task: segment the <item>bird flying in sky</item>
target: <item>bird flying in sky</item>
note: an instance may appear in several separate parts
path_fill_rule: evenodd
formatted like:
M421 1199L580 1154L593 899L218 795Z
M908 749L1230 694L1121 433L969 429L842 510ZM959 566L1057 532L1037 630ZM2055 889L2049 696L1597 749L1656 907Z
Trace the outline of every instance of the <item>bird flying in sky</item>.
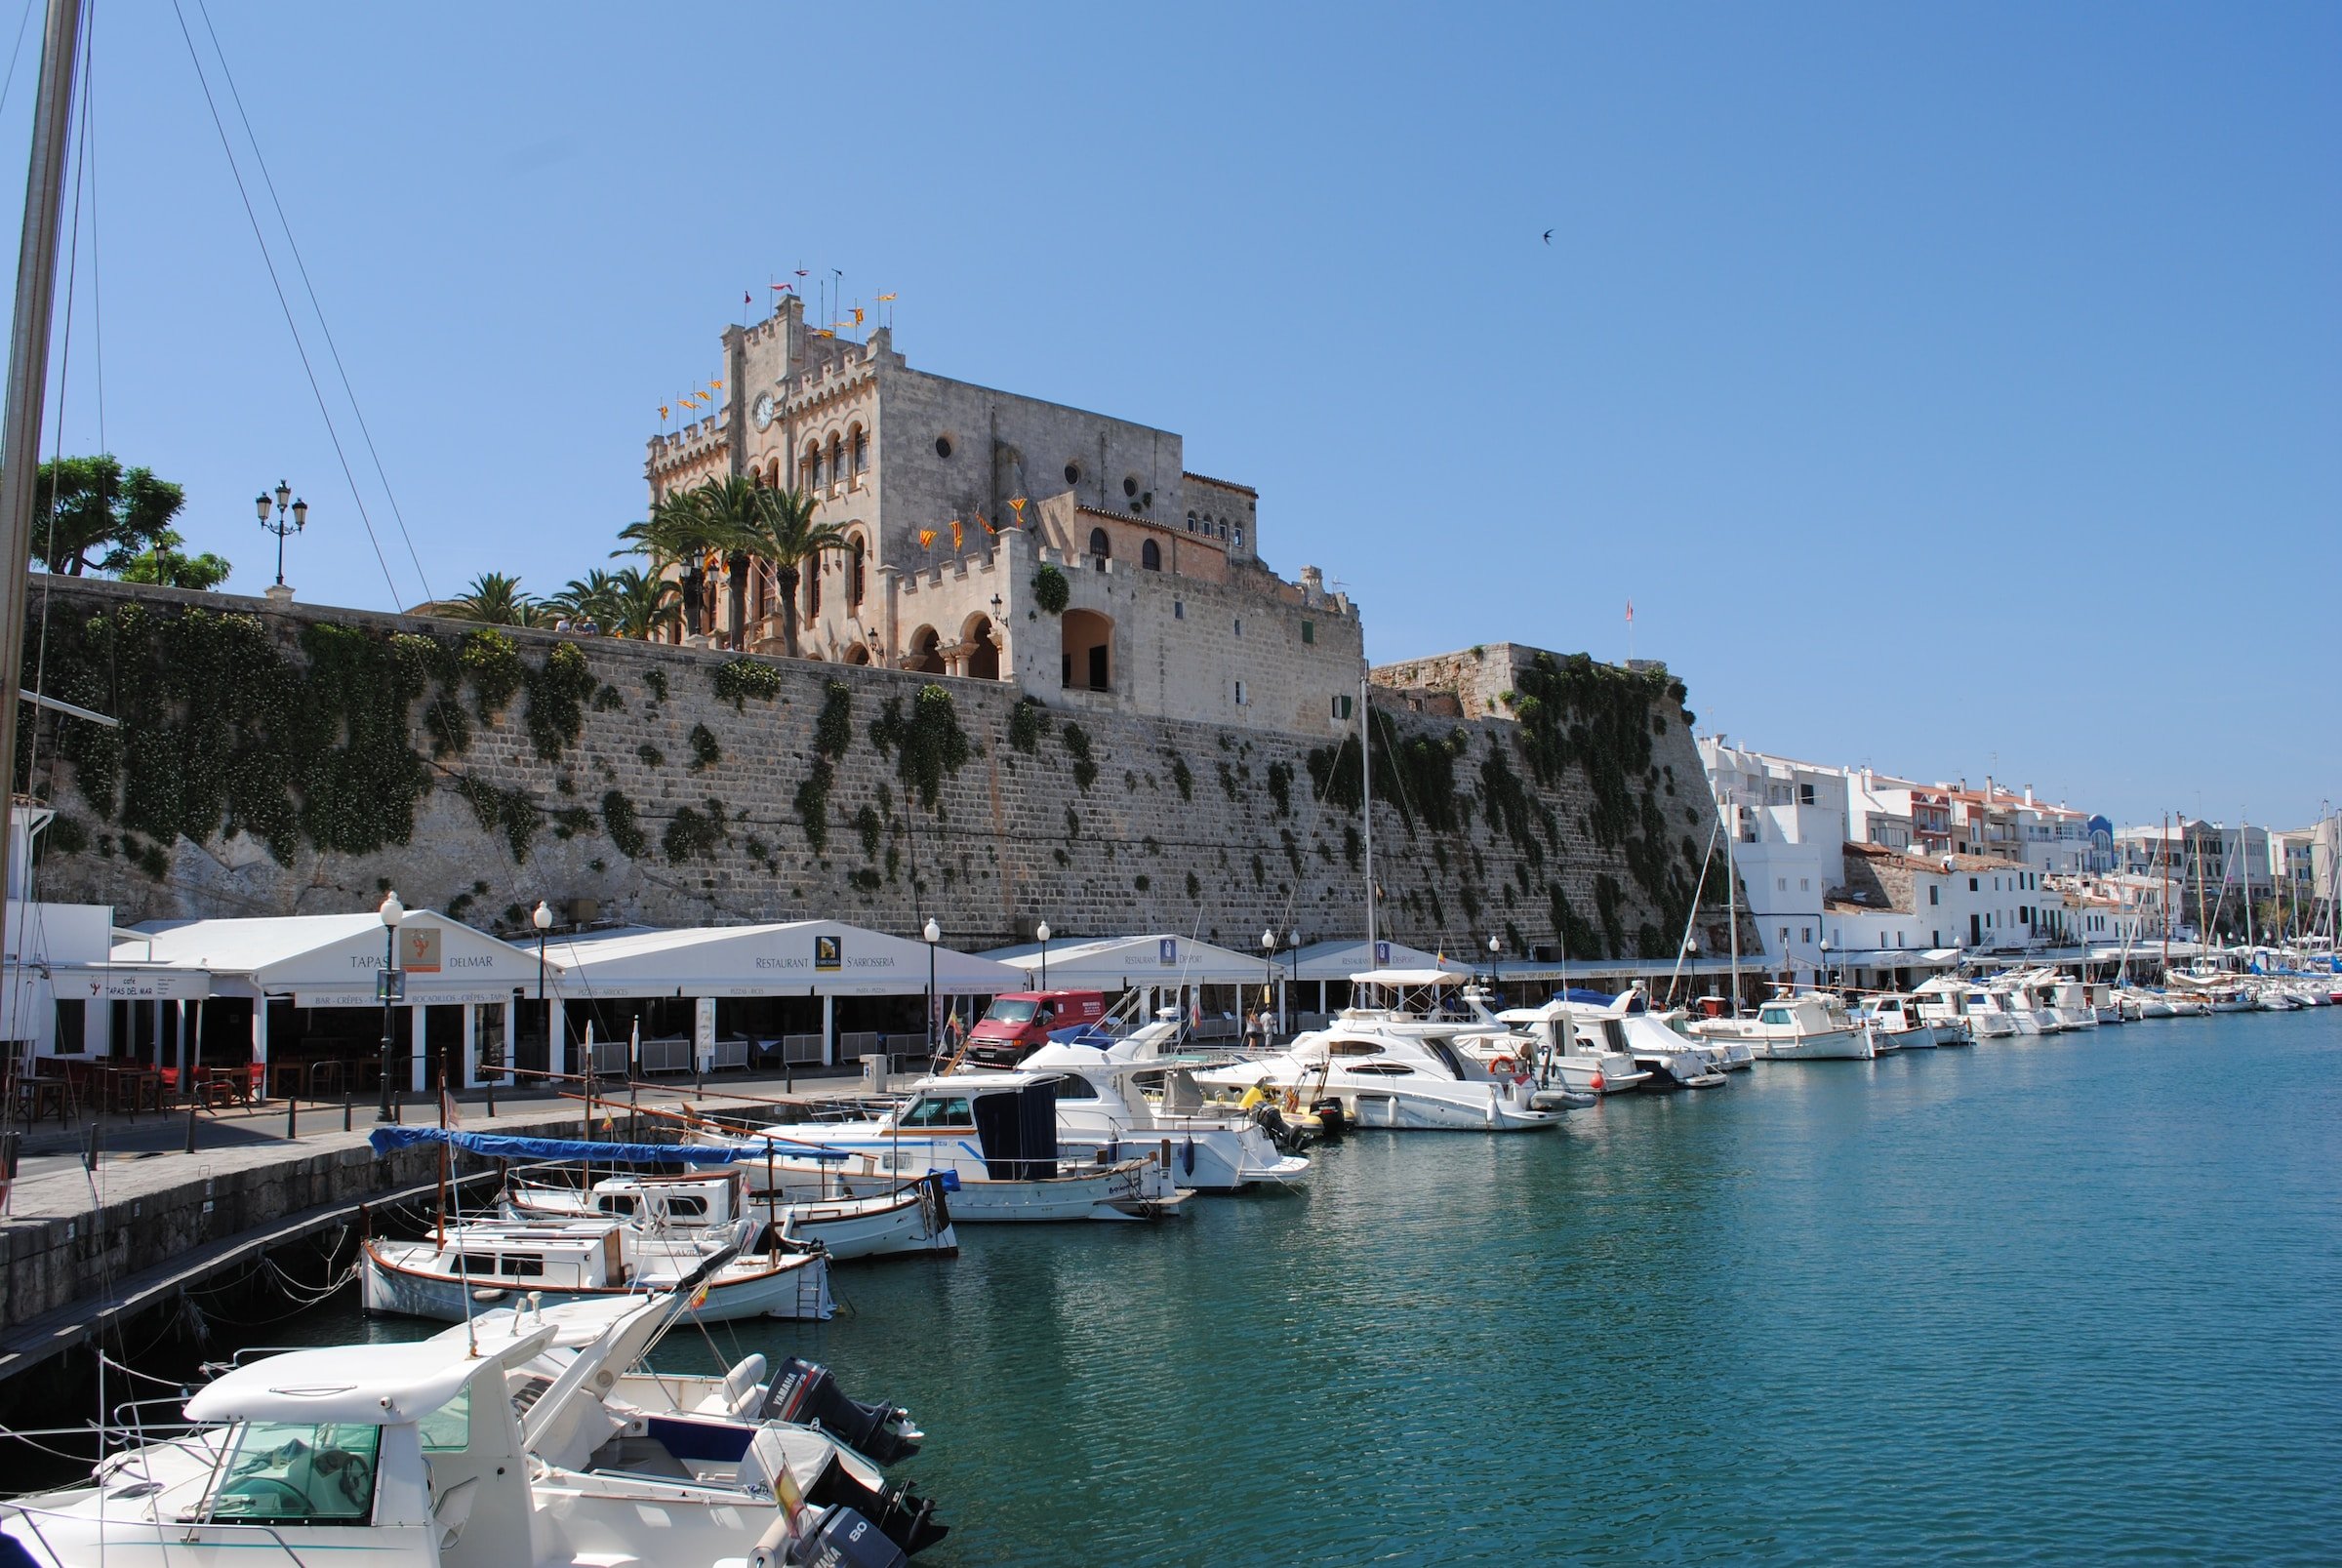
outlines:
M1553 237L1554 229L1550 228L1543 232L1543 242L1550 246Z

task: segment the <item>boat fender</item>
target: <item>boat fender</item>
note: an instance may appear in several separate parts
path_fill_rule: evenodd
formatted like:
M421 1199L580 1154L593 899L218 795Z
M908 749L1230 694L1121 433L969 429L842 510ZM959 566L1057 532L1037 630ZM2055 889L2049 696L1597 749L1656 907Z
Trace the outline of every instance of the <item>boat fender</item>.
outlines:
M1181 1153L1181 1166L1183 1174L1192 1176L1195 1167L1196 1157L1195 1146L1191 1136L1183 1146Z
M1605 1089L1605 1079L1602 1073L1597 1071L1592 1074L1589 1083L1590 1089L1598 1094Z

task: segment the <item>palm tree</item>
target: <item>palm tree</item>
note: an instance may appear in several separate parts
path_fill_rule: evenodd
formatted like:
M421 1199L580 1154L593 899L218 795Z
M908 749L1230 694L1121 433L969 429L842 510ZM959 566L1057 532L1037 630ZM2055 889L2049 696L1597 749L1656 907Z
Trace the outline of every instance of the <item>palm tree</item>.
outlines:
M612 607L603 627L615 635L646 640L679 622L681 593L676 583L657 571L648 571L635 567L625 567L610 575Z
M588 623L605 629L614 625L621 618L622 604L616 577L600 569L591 569L581 579L573 579L559 591L548 598L545 608L578 623Z
M687 636L700 634L707 554L735 547L736 540L724 526L712 520L703 501L703 492L722 482L711 481L707 485L673 493L654 503L649 516L621 530L620 537L628 546L611 552L614 559L636 553L648 558L652 574L663 576L670 569L677 570Z
M439 612L452 618L499 625L527 627L539 624L543 618L543 607L521 590L518 578L493 571L477 575L464 594L443 603Z
M745 598L750 552L764 532L763 517L771 493L747 476L732 475L704 482L685 493L707 550L721 552L729 569L728 617L736 644L745 643L746 620Z
M771 566L782 609L785 652L791 658L798 656L797 603L796 590L808 562L818 571L821 554L847 549L851 541L843 530L834 524L814 522L815 497L795 489L756 489L757 505L740 543L747 551Z

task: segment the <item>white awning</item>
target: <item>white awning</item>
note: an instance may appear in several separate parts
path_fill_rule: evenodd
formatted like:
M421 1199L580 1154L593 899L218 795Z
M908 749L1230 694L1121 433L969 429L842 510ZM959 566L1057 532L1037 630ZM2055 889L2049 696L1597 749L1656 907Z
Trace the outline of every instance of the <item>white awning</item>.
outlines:
M992 995L1026 986L1026 976L1012 967L951 949L828 920L672 930L633 929L557 939L546 945L553 966L552 987L564 1000L652 996L731 997L829 995L866 996L921 994L929 985L931 960L938 992L949 995Z
M375 978L385 966L390 934L375 911L343 914L146 922L113 947L118 967L179 970L210 976L209 994L223 996L289 996L302 1006L379 1006ZM407 910L395 936L406 1002L431 1005L508 1000L513 989L536 984L538 955L428 910Z
M1271 977L1271 962L1260 952L1246 953L1190 938L1157 934L1074 941L1054 940L1047 945L1046 968L1049 987L1116 990L1148 985L1256 985ZM1020 970L1020 986L1038 984L1042 968L1040 945L1032 944L991 950L985 956ZM1288 957L1280 952L1273 965L1274 979L1290 976Z

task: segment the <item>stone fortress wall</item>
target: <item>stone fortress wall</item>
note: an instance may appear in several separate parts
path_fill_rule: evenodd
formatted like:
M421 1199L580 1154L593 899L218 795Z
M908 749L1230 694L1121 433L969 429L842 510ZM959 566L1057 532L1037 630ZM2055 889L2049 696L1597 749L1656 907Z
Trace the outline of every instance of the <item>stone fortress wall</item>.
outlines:
M1042 918L1064 937L1168 930L1251 948L1266 926L1312 939L1356 934L1362 921L1354 812L1315 798L1312 752L1338 798L1357 746L1321 719L1313 736L1032 703L1011 683L532 632L61 578L50 583L52 693L128 719L121 733L42 717L39 783L61 812L42 850L39 897L114 904L122 923L167 916L307 913L372 907L384 887L484 927L516 926L537 900L660 925L825 917L908 934L933 913L955 947L1019 941ZM1587 688L1648 764L1628 774L1583 745L1540 783L1518 722L1433 719L1378 708L1375 840L1387 936L1460 954L1502 933L1512 953L1554 948L1560 920L1577 921L1571 956L1672 954L1679 936L1662 904L1685 907L1714 814L1678 700L1647 683ZM443 672L388 728L364 710L393 654ZM231 702L172 697L172 659L233 669ZM444 741L450 705L463 708L459 747ZM345 799L303 780L348 781Z

